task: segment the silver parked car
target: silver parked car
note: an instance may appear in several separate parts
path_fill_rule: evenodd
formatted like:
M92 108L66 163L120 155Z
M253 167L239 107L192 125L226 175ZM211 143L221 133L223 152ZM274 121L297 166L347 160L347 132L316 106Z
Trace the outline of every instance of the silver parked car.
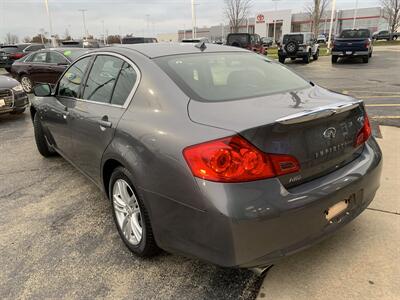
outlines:
M97 50L78 58L66 71L52 92L48 84L36 86L31 111L38 150L44 157L59 153L95 182L107 195L112 203L114 219L120 236L130 250L141 256L152 256L161 249L196 257L224 267L265 267L280 258L305 248L323 239L355 218L371 203L379 186L381 170L381 152L371 133L371 128L363 103L348 96L331 92L305 80L279 64L244 49L210 44L203 48L192 44L138 44Z

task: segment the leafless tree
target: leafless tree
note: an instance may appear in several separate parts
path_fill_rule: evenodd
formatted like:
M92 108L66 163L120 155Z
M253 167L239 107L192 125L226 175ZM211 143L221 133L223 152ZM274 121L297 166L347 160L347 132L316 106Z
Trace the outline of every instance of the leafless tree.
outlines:
M25 43L27 43L31 42L31 37L27 36L26 35L23 39L24 44Z
M313 0L306 6L306 10L309 15L312 22L312 27L311 31L315 34L316 38L319 34L319 30L320 22L325 13L327 8L329 4L329 0Z
M229 19L230 23L231 31L235 33L239 32L240 25L244 23L244 20L246 20L249 14L252 4L252 0L225 0L225 14L228 19Z
M381 0L381 4L384 10L385 17L388 19L389 25L391 32L395 32L400 26L400 0Z
M8 44L15 44L19 42L19 40L18 36L10 33L7 33L5 38L5 42Z

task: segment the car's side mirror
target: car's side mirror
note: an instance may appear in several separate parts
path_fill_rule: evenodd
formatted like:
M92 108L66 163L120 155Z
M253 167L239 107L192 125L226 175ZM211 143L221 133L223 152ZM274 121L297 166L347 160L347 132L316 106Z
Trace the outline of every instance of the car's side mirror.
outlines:
M34 87L33 91L35 96L42 97L47 97L52 95L52 90L50 85L45 83L43 84L39 84Z

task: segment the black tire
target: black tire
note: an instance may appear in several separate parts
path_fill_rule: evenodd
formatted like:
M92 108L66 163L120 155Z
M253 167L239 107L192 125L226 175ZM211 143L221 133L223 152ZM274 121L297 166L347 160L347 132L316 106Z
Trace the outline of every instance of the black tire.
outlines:
M394 36L393 39L393 40L397 40L398 38L398 36Z
M11 68L10 67L6 67L5 70L9 73L11 73Z
M155 241L150 220L148 213L143 202L142 197L134 187L131 178L133 178L132 174L126 168L122 167L117 167L113 172L110 179L109 184L109 198L111 202L112 209L114 221L116 225L119 234L124 243L130 251L137 255L141 257L152 257L158 254L161 250L157 245ZM121 179L128 183L131 189L134 193L138 202L140 209L142 232L142 237L140 242L137 246L132 244L127 240L118 224L117 218L114 207L113 200L113 187L115 183L119 179Z
M319 53L320 55L319 48L315 54L314 56L313 54L313 60L316 61L319 59Z
M372 58L373 53L372 50L369 54L369 58Z
M279 62L283 64L285 64L285 62L286 58L283 56L279 56Z
M362 58L364 64L365 63L369 63L369 56L366 56Z
M44 157L50 157L55 155L55 150L51 149L46 140L45 135L43 131L42 125L40 121L39 115L36 113L34 117L34 123L33 121L34 129L34 134L37 147L38 150L40 154Z
M309 64L311 60L311 53L308 53L307 55L303 57L303 62L307 64Z
M20 81L23 88L26 93L32 93L33 91L33 83L31 79L27 76L26 75L22 75L20 78ZM24 81L28 82L26 83L28 84L24 84ZM29 88L28 86L29 83Z
M20 110L18 110L12 111L11 114L18 115L19 115L25 112L26 109L24 108Z
M284 48L286 52L289 56L293 55L297 53L299 48L299 44L295 41L289 41L284 47Z
M333 64L336 64L338 61L339 57L334 55L332 55L331 59Z

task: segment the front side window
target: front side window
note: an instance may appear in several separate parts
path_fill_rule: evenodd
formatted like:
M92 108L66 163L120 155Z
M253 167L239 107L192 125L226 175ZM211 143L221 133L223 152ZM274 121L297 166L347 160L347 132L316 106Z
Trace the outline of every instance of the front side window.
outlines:
M124 62L123 60L116 57L104 55L98 55L96 59L89 74L85 87L83 95L83 99L93 101L105 103L111 103L111 99L115 85Z
M85 72L89 64L91 57L86 57L81 59L71 66L64 75L60 81L58 89L58 95L64 97L72 97L77 98L79 95L80 86L84 77Z
M309 87L309 83L297 75L281 65L274 63L264 57L251 53L224 53L206 53L191 55L171 56L155 59L158 64L183 91L187 93L189 97L195 100L210 102L226 101L233 100L250 98L303 89Z
M125 62L123 65L116 84L112 98L111 103L117 105L124 105L124 104L132 90L137 80L137 74L134 68Z

